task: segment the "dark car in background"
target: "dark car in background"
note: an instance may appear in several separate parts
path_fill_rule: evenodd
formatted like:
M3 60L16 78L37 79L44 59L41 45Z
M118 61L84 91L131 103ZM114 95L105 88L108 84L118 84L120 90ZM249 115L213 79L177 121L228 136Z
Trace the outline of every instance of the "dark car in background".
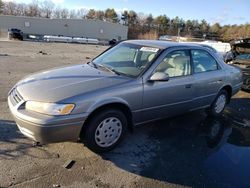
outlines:
M115 39L113 39L109 41L109 45L113 45L117 44L117 40Z
M9 34L9 38L12 39L24 40L23 39L23 32L19 29L15 28L12 28L8 29Z
M231 47L231 51L227 53L225 60L228 63L238 67L242 70L243 76L243 82L242 89L250 91L250 38L244 38L246 39L235 40L230 42Z

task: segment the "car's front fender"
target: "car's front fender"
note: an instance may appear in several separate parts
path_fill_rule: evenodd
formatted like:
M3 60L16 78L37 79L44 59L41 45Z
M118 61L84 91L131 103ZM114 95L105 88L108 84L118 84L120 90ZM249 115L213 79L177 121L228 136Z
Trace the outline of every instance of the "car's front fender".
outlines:
M131 109L129 105L124 99L117 97L110 97L112 98L108 98L101 100L94 101L96 102L89 106L89 107L86 112L90 114L91 113L96 110L102 107L107 105L118 104L124 105L128 108Z

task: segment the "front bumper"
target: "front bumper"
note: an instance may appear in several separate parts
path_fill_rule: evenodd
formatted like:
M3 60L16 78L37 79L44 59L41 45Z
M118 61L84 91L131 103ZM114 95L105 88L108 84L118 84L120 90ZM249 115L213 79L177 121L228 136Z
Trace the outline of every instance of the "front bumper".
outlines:
M48 143L66 141L77 141L80 135L81 130L84 122L89 114L77 114L62 116L50 116L33 112L28 111L24 109L24 101L19 101L18 104L14 104L11 100L11 96L8 96L8 102L9 108L21 133L28 137L37 142L43 143Z

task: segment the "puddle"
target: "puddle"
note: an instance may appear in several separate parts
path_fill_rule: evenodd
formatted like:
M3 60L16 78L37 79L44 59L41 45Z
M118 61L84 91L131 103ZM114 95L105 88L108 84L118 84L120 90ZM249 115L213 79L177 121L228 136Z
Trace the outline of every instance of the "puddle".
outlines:
M207 176L217 182L222 182L226 185L230 185L234 187L250 187L250 175L249 171L250 167L250 127L242 122L238 122L233 121L233 124L225 129L220 142L222 142L216 151L211 153L204 162L204 168Z
M202 186L225 187L250 187L250 175L249 171L250 167L250 127L245 125L245 121L236 124L233 119L223 117L217 118L203 117L198 115L188 115L170 120L172 122L172 126L163 127L160 122L156 131L150 133L151 137L159 140L158 150L155 151L155 157L150 161L151 165L140 172L140 175L172 183L190 186Z
M187 186L198 187L250 187L250 127L244 125L245 121L235 123L234 119L224 117L216 118L207 117L204 113L195 113L197 112L158 122L138 129L132 135L128 136L120 146L108 154L103 155L104 159L112 161L118 167L125 170L148 178L170 183Z

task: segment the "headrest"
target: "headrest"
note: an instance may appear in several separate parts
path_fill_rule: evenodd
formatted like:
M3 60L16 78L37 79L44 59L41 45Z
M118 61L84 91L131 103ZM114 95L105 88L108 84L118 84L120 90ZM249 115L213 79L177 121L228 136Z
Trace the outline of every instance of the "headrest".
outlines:
M155 54L150 54L147 59L148 59L148 62L151 62L155 56Z
M188 57L184 56L178 56L173 59L173 63L177 65L182 65L187 64L188 60Z

